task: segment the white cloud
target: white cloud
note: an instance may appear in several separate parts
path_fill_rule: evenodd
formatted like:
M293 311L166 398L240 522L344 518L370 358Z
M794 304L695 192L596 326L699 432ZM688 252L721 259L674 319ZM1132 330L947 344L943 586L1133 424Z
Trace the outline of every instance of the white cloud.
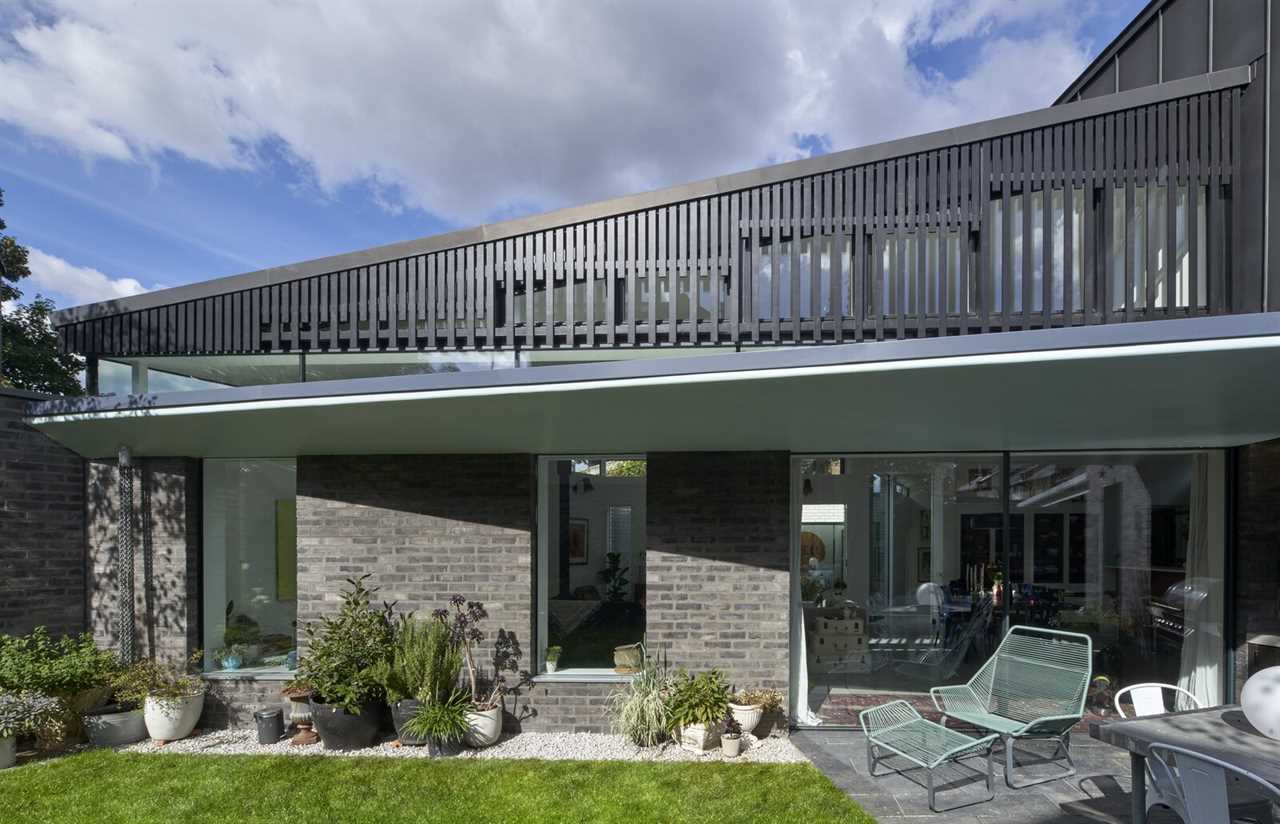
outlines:
M54 299L56 306L63 307L119 298L140 293L148 290L137 280L130 277L114 278L94 268L75 265L61 258L38 249L28 247L31 276L19 282L18 287L23 290L25 300L33 299L38 293Z
M367 184L386 208L417 207L459 224L563 205L729 172L796 155L795 133L826 134L837 149L1047 105L1087 61L1075 29L1082 14L1066 11L1065 0L866 0L740 0L724 4L662 0L625 4L511 0L372 0L362 3L238 0L198 4L140 0L124 9L114 0L34 0L28 14L10 18L12 41L0 43L0 119L87 156L160 165L170 153L223 169L268 170L265 148L280 149L322 191ZM949 80L920 72L907 57L912 48L997 33L971 42L977 58L965 76ZM1016 38L999 34L1008 25L1023 33Z

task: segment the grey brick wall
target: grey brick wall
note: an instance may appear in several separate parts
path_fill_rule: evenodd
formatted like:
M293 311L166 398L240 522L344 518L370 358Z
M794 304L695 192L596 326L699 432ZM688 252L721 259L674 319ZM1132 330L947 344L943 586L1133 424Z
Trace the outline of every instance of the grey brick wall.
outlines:
M171 662L183 661L201 643L199 617L201 464L198 460L179 458L150 458L135 460L134 503L136 520L134 573L135 617L135 643L138 654ZM89 585L87 592L90 628L100 646L118 646L118 596L115 567L118 547L119 477L115 462L91 461L88 466L87 496Z
M22 634L44 624L53 635L81 632L85 627L85 515L84 460L22 421L25 405L37 395L0 389L0 633Z
M289 700L281 695L280 690L286 682L282 680L246 678L230 679L207 679L208 690L203 713L199 723L204 728L250 727L255 724L253 712L263 709L282 709L284 725L288 728L290 713Z
M650 453L647 461L647 639L650 647L664 649L673 664L699 670L716 666L738 687L762 686L786 690L788 681L789 506L789 455L772 453Z
M1280 635L1280 439L1243 447L1238 452L1238 468L1235 506L1237 546L1235 573L1236 599L1235 675L1237 696L1249 674L1248 637L1252 634Z

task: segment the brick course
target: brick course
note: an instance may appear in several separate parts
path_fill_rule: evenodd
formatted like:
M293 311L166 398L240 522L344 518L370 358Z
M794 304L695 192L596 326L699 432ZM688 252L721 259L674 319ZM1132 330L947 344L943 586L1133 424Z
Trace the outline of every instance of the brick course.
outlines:
M84 460L22 421L27 403L40 396L11 390L0 390L0 633L24 634L43 624L55 635L81 632L85 627L85 509Z
M785 453L651 453L647 461L647 640L650 648L664 650L672 664L695 670L717 667L737 686L787 689L789 644L788 609L790 557L789 456Z

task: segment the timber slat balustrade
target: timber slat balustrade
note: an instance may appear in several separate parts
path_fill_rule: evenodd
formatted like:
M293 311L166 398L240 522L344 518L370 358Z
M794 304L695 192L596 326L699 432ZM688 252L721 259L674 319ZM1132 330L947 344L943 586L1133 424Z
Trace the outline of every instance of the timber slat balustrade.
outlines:
M1121 322L1229 312L1229 218L1242 89L1233 87L845 168L448 249L142 310L73 321L58 328L64 349L90 355L265 353L305 351L717 346L844 342Z

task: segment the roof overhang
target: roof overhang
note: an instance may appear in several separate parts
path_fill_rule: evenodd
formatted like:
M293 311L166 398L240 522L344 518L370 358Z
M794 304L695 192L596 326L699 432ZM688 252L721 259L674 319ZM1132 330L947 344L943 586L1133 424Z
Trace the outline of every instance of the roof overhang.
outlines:
M212 457L403 453L609 453L692 450L934 451L1221 447L1280 437L1280 314L1261 314L834 346L814 346L714 356L237 388L122 399L76 399L32 404L28 422L84 456L105 458L127 444L136 455Z

